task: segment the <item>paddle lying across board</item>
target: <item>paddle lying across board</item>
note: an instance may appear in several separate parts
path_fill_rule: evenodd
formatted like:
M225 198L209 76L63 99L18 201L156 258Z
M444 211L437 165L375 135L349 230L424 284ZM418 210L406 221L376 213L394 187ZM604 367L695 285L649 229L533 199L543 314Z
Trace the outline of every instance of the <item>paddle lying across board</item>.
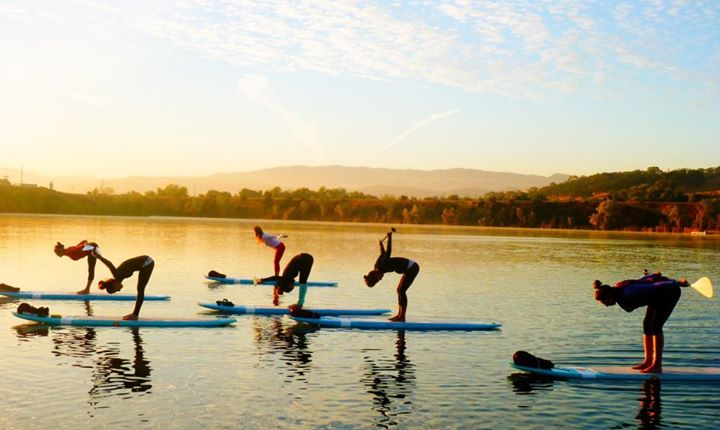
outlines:
M522 366L512 363L511 366L517 369L536 375L565 379L602 380L649 380L653 379L683 381L720 381L720 368L714 367L663 367L663 373L642 373L638 370L632 369L628 367L614 366L580 367L568 367L556 366L550 369L545 369Z
M20 291L18 292L0 292L0 295L15 298L33 299L54 300L68 300L91 301L132 301L136 300L136 295L110 294L82 294L62 293L27 291ZM148 301L169 300L171 296L163 295L145 295L144 300Z
M27 320L45 324L58 326L63 325L68 326L103 327L218 327L227 325L236 322L236 318L199 319L201 318L141 318L137 320L124 320L120 317L100 316L50 316L44 317L33 314L12 312L16 317Z
M205 278L211 281L223 284L234 284L253 285L254 283L253 279L238 278L226 277L227 278L205 276ZM309 287L337 287L337 282L310 281L305 284ZM269 286L273 286L276 282L266 282L268 283L257 284L260 285Z
M212 303L198 303L200 306L225 313L234 314L278 315L289 315L289 309L282 307L260 307L240 305L230 306L225 306ZM324 316L333 316L344 315L348 316L357 315L370 316L390 313L389 309L314 309L306 309Z
M500 328L502 324L496 323L455 322L396 322L377 320L360 320L356 319L332 317L328 316L317 319L297 317L290 316L295 320L301 322L320 325L322 327L358 329L378 329L401 330L443 330L466 331L495 330Z

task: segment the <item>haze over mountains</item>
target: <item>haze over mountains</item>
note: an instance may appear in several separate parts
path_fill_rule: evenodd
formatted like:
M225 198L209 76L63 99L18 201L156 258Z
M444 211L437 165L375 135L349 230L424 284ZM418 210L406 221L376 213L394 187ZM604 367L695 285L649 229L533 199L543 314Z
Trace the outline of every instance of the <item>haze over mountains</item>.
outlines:
M54 190L72 193L84 193L100 187L110 187L117 193L135 191L143 193L172 184L187 187L190 194L199 194L214 190L236 193L243 188L265 190L278 186L286 191L304 187L315 190L321 187L332 188L344 188L349 191L358 191L377 196L383 195L418 197L457 195L461 196L478 197L493 191L525 190L532 187L540 187L553 183L565 182L569 175L555 174L549 177L534 175L467 169L419 170L334 166L288 166L246 172L220 173L207 176L190 177L186 176L168 177L132 177L107 179L77 176L51 176L25 171L22 178L22 183L48 187L52 181ZM21 182L19 169L0 168L0 178L6 176L11 183L17 184Z

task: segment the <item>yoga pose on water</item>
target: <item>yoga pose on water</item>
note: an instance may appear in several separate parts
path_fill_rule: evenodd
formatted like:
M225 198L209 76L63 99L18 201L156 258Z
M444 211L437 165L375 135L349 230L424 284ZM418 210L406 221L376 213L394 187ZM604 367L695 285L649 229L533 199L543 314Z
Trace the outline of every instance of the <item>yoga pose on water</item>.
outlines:
M263 243L267 246L275 250L274 261L274 275L278 277L280 269L280 262L285 250L285 244L279 239L287 237L286 235L271 235L263 232L262 228L259 226L255 226L254 229L256 241L259 243Z
M89 294L91 285L94 279L95 271L95 267L97 259L93 256L93 252L100 254L100 253L97 243L84 240L74 246L66 247L61 242L56 242L54 249L54 253L59 257L67 256L68 257L75 261L85 258L87 259L88 269L88 278L85 288L77 292L77 294Z
M372 287L383 278L385 273L394 272L402 275L397 288L398 302L398 314L388 320L396 322L405 322L408 300L406 292L412 284L420 269L418 263L410 259L402 257L391 257L392 249L392 235L395 231L394 227L383 239L379 241L380 250L380 254L375 263L374 269L364 276L365 283L368 287ZM383 241L387 238L387 249L384 248Z
M307 290L307 281L313 265L314 259L312 255L305 253L301 253L292 258L285 268L280 276L274 276L266 278L255 278L255 283L275 282L273 297L273 304L277 306L279 303L279 295L291 292L295 285L295 278L299 277L298 281L299 285L299 296L295 308L302 309L304 303Z
M154 268L154 261L151 257L144 255L132 258L125 261L116 268L113 263L97 253L92 254L106 265L114 277L103 280L98 283L99 288L106 290L109 294L113 294L123 288L122 280L128 278L138 271L137 295L134 309L132 313L123 317L124 320L137 320L144 300L145 290L151 275Z
M659 273L648 274L638 279L631 279L620 281L613 287L604 284L598 280L594 280L595 299L608 306L617 304L627 312L631 312L637 308L647 306L645 317L643 321L643 335L644 359L642 363L632 367L644 373L661 373L664 344L663 326L671 314L681 295L680 287L689 285L686 279L674 280L663 276Z

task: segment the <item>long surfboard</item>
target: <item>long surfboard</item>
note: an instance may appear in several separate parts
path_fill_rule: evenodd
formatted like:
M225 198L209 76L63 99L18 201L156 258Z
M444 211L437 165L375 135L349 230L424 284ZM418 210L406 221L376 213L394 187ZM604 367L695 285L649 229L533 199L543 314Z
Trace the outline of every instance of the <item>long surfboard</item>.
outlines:
M536 368L523 366L511 363L512 367L532 374L563 379L604 380L649 380L653 379L683 381L720 381L720 368L714 367L663 367L663 373L642 373L638 370L620 366L574 367L567 367L559 366L549 369Z
M376 320L361 320L348 318L330 317L322 317L318 319L298 317L291 316L294 320L306 323L319 325L323 327L355 329L366 329L370 330L375 329L404 330L443 330L464 331L495 330L500 328L502 324L496 323L456 322L396 322Z
M218 305L214 303L198 303L200 306L225 313L234 314L278 315L289 315L289 309L282 307L261 307L242 305L228 306ZM341 315L350 316L357 315L368 316L388 314L392 311L388 309L317 309L313 308L308 310L326 316L336 316Z
M213 282L224 284L232 284L253 285L254 283L253 279L239 278L225 277L227 278L205 276L205 278ZM305 284L309 287L338 287L338 282L315 281L310 281ZM266 282L268 283L257 284L259 285L270 286L274 286L275 282Z
M44 317L26 313L22 313L12 312L16 317L27 320L50 325L59 326L63 325L68 326L107 327L218 327L227 325L236 322L236 318L199 319L201 318L141 318L137 320L124 320L120 317L98 316L50 316Z
M136 300L136 295L110 294L83 294L61 293L30 291L21 291L17 292L0 292L0 295L15 298L31 299L54 300L98 301L132 301ZM170 296L166 295L145 295L144 299L147 301L170 300Z

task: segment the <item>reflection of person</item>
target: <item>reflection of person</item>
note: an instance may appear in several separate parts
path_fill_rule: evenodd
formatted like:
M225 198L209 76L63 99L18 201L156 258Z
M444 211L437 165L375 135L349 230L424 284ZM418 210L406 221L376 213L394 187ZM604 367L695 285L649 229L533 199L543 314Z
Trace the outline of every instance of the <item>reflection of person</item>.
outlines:
M144 255L129 259L120 264L117 268L109 260L98 254L93 254L109 268L114 278L109 278L98 283L100 289L105 289L109 294L113 294L123 288L122 281L131 276L134 272L138 272L137 296L133 312L123 317L126 320L137 320L144 300L144 292L154 268L154 261L151 257Z
M306 253L301 253L292 258L283 271L282 275L256 279L257 283L275 282L273 302L276 306L279 304L279 295L291 292L295 285L295 278L299 276L298 282L299 284L299 297L295 309L301 309L304 304L307 288L306 284L314 262L313 256Z
M672 312L681 295L680 286L689 285L686 279L675 280L662 276L659 272L654 274L646 275L636 280L632 279L620 281L613 287L602 284L599 280L594 281L595 299L609 307L617 303L625 312L631 312L639 307L647 306L646 314L643 323L644 362L632 368L645 373L660 373L662 369L662 356L664 344L663 326Z
M79 260L83 258L87 258L88 268L88 277L86 285L84 289L77 292L77 294L88 294L90 290L90 287L94 279L94 275L96 262L96 258L93 254L93 252L99 254L100 252L97 243L87 241L86 239L74 246L66 247L61 243L57 242L54 248L54 253L59 257L67 256L68 257L75 261Z
M637 418L640 422L640 428L649 429L657 429L662 428L661 415L662 410L661 401L661 381L657 379L650 379L643 382L642 393L640 400L640 410L638 411Z
M274 261L274 275L278 277L280 270L280 262L285 250L285 244L279 239L287 237L286 235L271 235L263 232L262 228L259 226L255 226L254 229L256 241L259 243L263 243L267 246L275 250Z
M372 287L383 278L384 273L395 272L402 275L397 288L398 302L399 306L397 315L393 316L389 321L401 322L405 321L408 301L406 292L412 284L419 271L419 265L415 261L402 257L391 257L392 247L392 231L385 235L388 241L386 250L383 245L384 239L379 241L380 249L380 255L376 261L374 269L364 276L365 283L368 287Z
M372 400L372 409L380 415L375 417L375 427L388 428L400 425L399 421L402 415L410 413L414 409L411 395L416 379L414 366L406 353L407 347L404 330L397 330L396 351L393 357L383 356L374 360L371 350L364 350L364 357L366 373L361 380Z

